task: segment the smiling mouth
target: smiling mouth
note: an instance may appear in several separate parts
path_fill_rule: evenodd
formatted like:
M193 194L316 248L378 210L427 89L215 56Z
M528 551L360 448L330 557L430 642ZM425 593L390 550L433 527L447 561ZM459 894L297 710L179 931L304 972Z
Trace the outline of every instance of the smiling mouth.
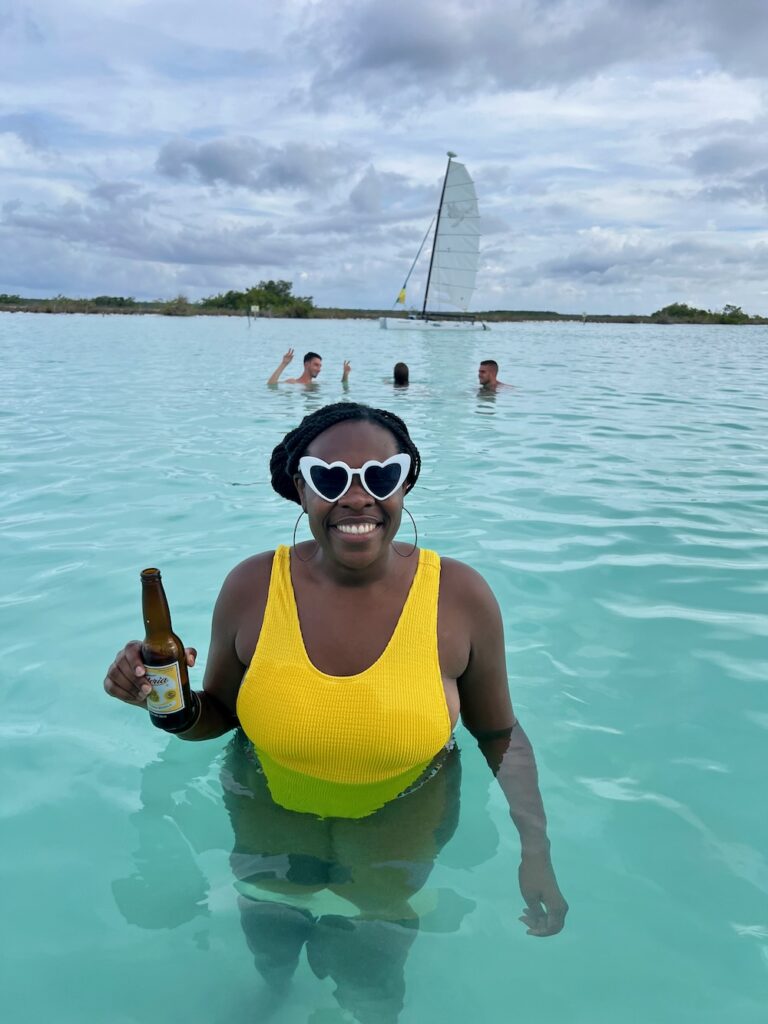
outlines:
M357 536L370 535L378 528L380 524L371 522L357 524L347 523L340 523L335 525L334 528L344 535L353 536Z

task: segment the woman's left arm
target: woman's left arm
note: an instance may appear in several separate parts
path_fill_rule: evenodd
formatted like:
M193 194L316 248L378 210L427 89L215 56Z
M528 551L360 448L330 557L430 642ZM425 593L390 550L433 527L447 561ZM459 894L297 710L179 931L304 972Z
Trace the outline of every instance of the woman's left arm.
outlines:
M559 889L551 862L546 818L538 782L538 775L532 747L512 708L507 679L503 626L498 604L486 581L467 566L462 566L460 586L454 592L460 595L464 618L469 628L469 659L465 670L458 680L462 722L475 738L503 792L521 840L520 889L527 906L521 919L527 925L529 934L540 936L551 935L562 930L568 906Z

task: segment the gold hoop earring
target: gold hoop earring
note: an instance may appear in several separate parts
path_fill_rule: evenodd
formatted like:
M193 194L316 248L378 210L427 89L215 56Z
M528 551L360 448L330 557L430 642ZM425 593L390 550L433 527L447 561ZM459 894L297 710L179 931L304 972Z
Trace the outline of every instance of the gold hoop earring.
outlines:
M403 511L410 517L414 530L414 541L411 550L404 555L397 550L393 542L393 551L402 557L410 557L416 550L418 543L418 533L415 521L409 510L403 505Z
M292 545L294 555L300 562L307 562L313 559L319 549L319 545L316 541L316 547L310 556L306 558L302 558L298 553L296 549L296 536L297 528L302 516L306 514L305 510L302 510L294 525Z

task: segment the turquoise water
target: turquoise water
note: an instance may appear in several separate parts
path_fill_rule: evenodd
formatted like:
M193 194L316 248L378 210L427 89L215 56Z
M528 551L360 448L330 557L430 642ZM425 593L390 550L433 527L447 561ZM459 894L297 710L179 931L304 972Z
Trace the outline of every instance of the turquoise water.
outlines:
M768 648L768 331L762 328L516 324L468 339L384 334L373 323L264 321L0 315L0 468L2 720L0 724L3 1018L12 1022L244 1022L263 1020L262 987L242 935L229 860L233 836L218 780L227 740L185 745L151 729L143 713L105 698L101 680L118 647L141 632L138 569L161 565L178 633L205 658L212 605L226 571L245 555L289 541L296 512L270 491L266 467L273 444L307 411L341 397L342 358L353 365L349 397L389 407L404 416L424 458L424 471L409 502L423 544L469 562L488 578L503 608L512 699L536 750L557 878L572 909L562 935L535 940L518 921L517 838L502 796L470 738L462 732L461 818L424 888L432 906L406 960L404 1024L511 1019L539 1023L764 1021L768 975L768 816L765 812ZM302 962L287 1000L271 1020L325 1024L342 1020L330 980L319 981ZM320 351L325 361L316 392L263 385L287 347ZM516 390L481 399L473 386L478 359L492 355ZM411 365L412 388L395 393L383 380L399 358Z

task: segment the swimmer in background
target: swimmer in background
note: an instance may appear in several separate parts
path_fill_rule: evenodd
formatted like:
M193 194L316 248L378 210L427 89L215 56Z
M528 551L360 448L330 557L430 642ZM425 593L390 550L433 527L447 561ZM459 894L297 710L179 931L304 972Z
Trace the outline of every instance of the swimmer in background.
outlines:
M303 371L300 377L287 379L284 383L299 384L306 386L313 384L322 369L322 357L317 353L310 351L303 356ZM290 347L283 357L279 366L267 381L268 385L273 386L278 384L280 375L293 359L294 349ZM345 386L348 382L348 378L351 367L348 361L344 361L341 381Z
M400 388L408 387L409 383L409 367L403 362L399 362L395 364L393 372L393 378L394 386Z
M512 390L514 386L499 381L497 377L499 368L498 364L495 360L487 359L480 362L478 373L478 379L481 392L496 392L497 390L506 389Z

